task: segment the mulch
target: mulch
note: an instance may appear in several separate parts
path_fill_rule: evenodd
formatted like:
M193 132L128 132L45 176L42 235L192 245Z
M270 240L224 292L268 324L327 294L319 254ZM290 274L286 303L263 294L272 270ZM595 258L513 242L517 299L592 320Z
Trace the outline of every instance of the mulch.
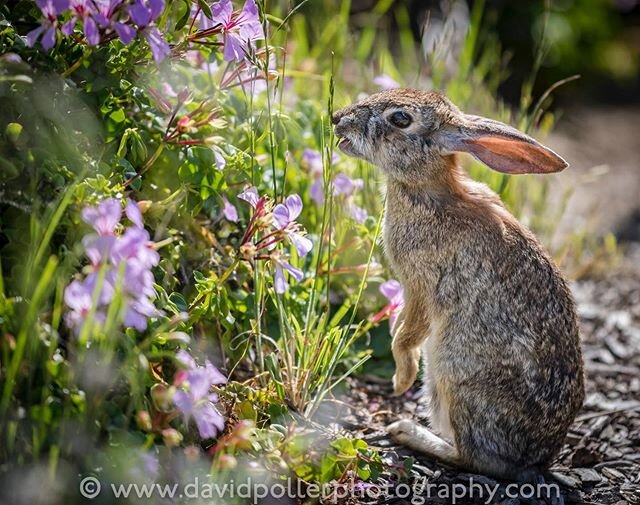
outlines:
M350 388L348 407L341 414L335 429L365 439L372 447L378 447L389 466L400 465L405 457L412 457L415 461L404 480L399 480L395 472L384 472L378 480L376 492L350 501L354 503L500 504L505 505L532 504L565 504L630 505L640 504L640 254L636 253L626 265L603 278L574 282L573 289L578 305L586 373L586 399L582 410L571 427L563 447L549 472L534 482L515 488L508 482L499 482L485 476L466 474L394 444L383 429L386 425L402 417L421 418L421 398L418 390L401 398L392 397L390 383L371 377L354 379Z

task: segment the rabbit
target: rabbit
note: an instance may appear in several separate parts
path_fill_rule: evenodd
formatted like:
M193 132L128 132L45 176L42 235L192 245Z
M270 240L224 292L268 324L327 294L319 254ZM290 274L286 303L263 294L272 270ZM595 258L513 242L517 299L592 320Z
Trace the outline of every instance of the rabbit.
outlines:
M401 395L414 384L422 355L431 430L410 419L397 420L386 428L398 443L463 469L504 479L523 480L534 478L548 466L561 447L569 427L584 400L584 379L575 305L569 287L554 262L531 233L511 215L495 192L465 175L458 164L457 151L470 154L494 170L509 174L558 172L569 166L560 156L528 136L501 122L462 113L448 98L436 92L407 89L385 90L334 113L332 120L340 151L378 166L386 176L386 196L382 244L391 267L404 289L405 302L393 330L392 349L396 370L393 379L394 394Z

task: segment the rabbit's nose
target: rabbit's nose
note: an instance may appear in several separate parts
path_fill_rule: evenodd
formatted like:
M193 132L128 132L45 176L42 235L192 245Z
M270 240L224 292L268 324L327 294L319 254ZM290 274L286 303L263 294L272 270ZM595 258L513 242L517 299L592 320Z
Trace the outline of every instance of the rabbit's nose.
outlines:
M355 117L351 114L341 113L339 117L334 116L332 119L334 125L334 131L336 135L344 135L347 131L353 127Z
M340 121L343 116L344 116L344 112L342 111L336 111L332 116L332 123L333 125L337 125Z

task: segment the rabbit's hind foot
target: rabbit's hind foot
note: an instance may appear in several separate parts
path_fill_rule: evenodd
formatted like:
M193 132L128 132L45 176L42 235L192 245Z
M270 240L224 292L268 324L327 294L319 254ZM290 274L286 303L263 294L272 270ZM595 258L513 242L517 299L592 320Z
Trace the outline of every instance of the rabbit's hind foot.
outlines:
M438 436L425 427L410 419L402 419L387 426L387 431L393 439L401 444L414 450L431 456L443 462L453 465L459 465L459 458L457 449L451 444Z

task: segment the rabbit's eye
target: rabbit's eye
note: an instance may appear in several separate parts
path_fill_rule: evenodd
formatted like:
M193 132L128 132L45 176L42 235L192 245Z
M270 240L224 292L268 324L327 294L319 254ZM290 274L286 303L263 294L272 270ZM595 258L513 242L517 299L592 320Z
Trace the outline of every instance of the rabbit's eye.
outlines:
M397 111L388 116L388 121L393 125L399 128L407 128L411 124L412 120L411 116L405 112L401 111Z

